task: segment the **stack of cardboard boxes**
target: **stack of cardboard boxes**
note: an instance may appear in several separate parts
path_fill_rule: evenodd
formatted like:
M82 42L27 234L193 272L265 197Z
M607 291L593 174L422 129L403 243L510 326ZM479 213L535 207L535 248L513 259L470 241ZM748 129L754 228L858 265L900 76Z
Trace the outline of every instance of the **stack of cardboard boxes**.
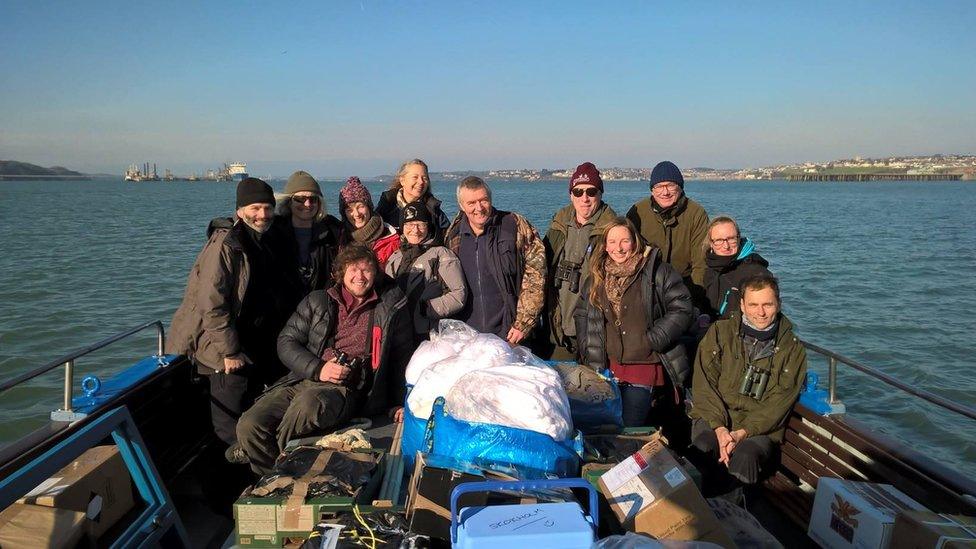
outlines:
M86 537L93 543L100 543L107 533L134 505L131 477L116 445L93 447L12 505L0 513L0 545L4 548L29 547L73 547Z
M821 478L818 483L808 534L821 547L835 549L861 548L868 549L887 549L976 548L976 518L964 516L935 513L891 485L829 478Z

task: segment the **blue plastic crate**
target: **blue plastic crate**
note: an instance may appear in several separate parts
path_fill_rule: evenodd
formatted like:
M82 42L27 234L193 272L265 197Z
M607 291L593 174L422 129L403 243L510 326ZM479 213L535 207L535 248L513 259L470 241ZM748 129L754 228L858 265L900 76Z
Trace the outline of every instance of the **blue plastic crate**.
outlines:
M534 481L493 481L466 483L455 488L451 497L452 519L452 546L461 549L472 549L502 547L506 549L559 549L590 548L595 540L595 532L598 521L597 493L591 484L582 479L555 479ZM465 508L457 513L457 502L460 494L477 491L554 489L552 488L583 488L589 491L590 516L586 515L577 502L483 506Z

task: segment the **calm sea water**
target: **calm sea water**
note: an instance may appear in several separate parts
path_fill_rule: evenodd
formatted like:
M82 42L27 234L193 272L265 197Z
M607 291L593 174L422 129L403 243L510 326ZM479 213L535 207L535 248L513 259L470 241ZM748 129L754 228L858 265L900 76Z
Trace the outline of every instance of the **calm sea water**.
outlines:
M973 407L976 402L974 338L976 331L976 185L963 182L805 183L767 182L689 182L685 190L712 214L732 214L783 282L784 309L797 325L801 337L878 368L905 381ZM209 219L232 214L236 188L232 183L14 182L0 182L0 376L5 379L144 321L161 319L168 323L181 298L188 270L204 241ZM976 475L976 424L909 397L857 372L840 372L839 394L851 414L960 469ZM61 400L61 369L0 396L0 444L42 424ZM522 212L543 232L553 212L569 202L565 182L491 181L497 207ZM150 333L107 348L78 362L76 380L89 373L107 375L154 351L154 336ZM614 182L607 185L606 200L620 213L649 192L645 182ZM455 212L452 183L434 182L434 189L451 217ZM327 207L334 213L339 182L326 182ZM381 186L369 185L377 199ZM824 372L821 360L810 365Z

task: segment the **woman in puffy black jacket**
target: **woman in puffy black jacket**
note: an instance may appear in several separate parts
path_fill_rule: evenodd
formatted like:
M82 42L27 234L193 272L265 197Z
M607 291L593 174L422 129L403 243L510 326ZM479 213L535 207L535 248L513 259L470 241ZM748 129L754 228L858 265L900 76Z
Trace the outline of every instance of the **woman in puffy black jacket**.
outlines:
M692 322L692 307L690 294L678 273L662 259L658 248L644 244L631 222L622 216L608 225L591 263L590 281L583 289L583 297L575 314L581 361L598 371L608 367L620 382L623 401L623 420L625 426L647 425L653 419L658 424L664 423L666 418L649 418L653 401L659 400L679 402L682 388L689 383L690 365L684 348L678 340ZM669 406L670 412L680 413L680 409Z

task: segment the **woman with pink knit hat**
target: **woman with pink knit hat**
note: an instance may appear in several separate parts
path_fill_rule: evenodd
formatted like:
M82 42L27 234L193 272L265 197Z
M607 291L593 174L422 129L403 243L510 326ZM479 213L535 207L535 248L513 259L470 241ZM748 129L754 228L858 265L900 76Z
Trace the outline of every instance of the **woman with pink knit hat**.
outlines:
M364 245L372 249L378 260L382 269L391 255L399 248L399 236L394 228L383 220L381 216L375 214L372 199L368 190L362 183L358 177L353 176L349 178L340 191L339 212L343 221L343 229L340 242L342 246L354 242Z

